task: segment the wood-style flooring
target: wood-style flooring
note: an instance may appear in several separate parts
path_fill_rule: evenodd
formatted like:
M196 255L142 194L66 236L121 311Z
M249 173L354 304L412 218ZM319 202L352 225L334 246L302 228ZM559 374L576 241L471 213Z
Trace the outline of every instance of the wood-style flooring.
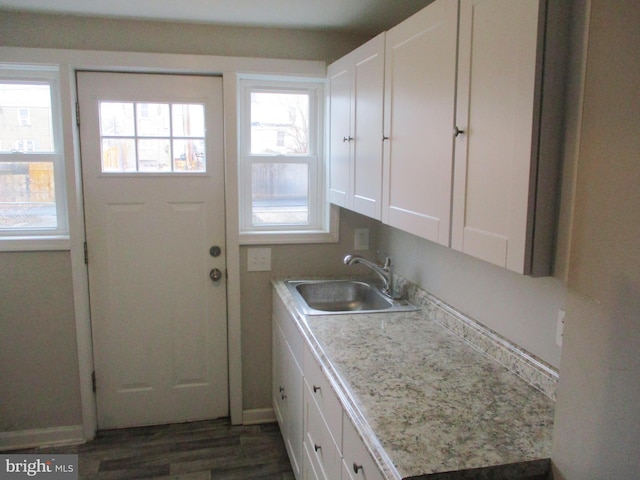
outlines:
M115 430L99 431L94 440L82 445L30 450L22 450L21 453L38 453L79 454L79 479L120 480L148 479L153 480L293 480L294 478L279 429L276 423L250 426L231 426L228 419Z

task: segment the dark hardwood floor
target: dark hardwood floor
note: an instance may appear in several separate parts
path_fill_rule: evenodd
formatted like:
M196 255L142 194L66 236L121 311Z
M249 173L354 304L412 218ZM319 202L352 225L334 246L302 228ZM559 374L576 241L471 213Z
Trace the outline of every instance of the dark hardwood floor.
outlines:
M41 449L21 450L20 453L38 453L79 454L79 479L122 480L142 479L165 480L293 480L294 478L277 424L269 424L249 426L231 426L228 419L117 430L100 431L94 440L82 445Z

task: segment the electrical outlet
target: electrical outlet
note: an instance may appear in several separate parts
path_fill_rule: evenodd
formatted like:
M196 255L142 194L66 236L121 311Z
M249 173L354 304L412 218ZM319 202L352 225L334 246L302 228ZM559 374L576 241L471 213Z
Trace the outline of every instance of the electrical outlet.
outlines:
M369 250L369 228L359 228L354 230L354 250Z
M248 264L247 271L271 271L271 248L249 248L248 251Z
M558 313L557 325L556 338L556 344L561 347L563 342L564 327L565 321L565 311L561 308Z

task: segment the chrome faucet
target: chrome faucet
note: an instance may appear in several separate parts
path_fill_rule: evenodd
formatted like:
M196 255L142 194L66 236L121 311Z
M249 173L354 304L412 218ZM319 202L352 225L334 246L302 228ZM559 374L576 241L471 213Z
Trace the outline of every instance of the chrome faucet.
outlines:
M393 279L393 268L390 257L387 256L382 267L358 255L349 254L345 256L343 261L345 265L353 265L357 263L360 263L366 266L375 272L380 278L383 284L382 292L387 296L395 300L394 294Z

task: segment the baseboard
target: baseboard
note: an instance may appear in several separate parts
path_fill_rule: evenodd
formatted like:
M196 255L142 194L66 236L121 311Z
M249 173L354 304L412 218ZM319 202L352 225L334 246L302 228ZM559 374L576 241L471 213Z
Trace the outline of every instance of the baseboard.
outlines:
M64 445L79 444L85 442L84 435L83 425L69 426L8 432L0 432L0 451L37 447L45 447L59 445Z
M243 410L243 425L250 425L267 423L271 423L276 421L275 413L272 408L266 408L262 409Z

